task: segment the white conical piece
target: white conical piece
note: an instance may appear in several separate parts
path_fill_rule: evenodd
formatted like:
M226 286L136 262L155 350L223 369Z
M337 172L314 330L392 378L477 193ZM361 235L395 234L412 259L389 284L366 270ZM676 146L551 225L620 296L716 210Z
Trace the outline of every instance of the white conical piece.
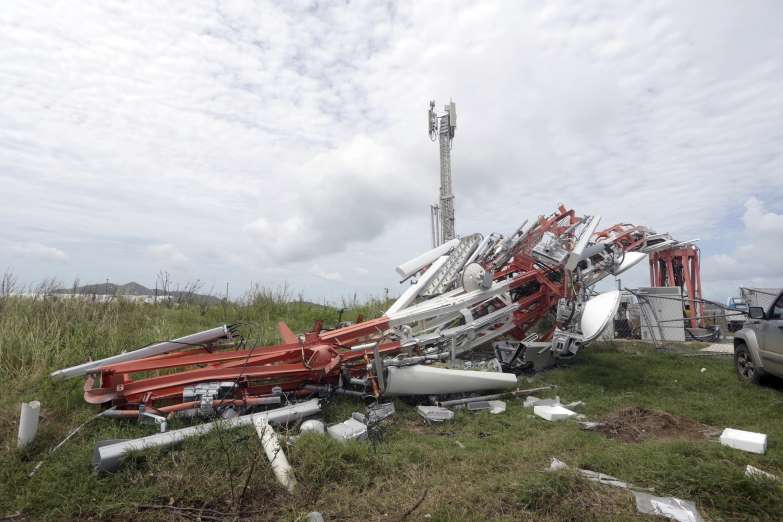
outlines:
M271 426L264 417L259 416L254 419L254 424L258 435L261 440L264 450L277 480L289 493L293 493L296 482L293 473L293 469L290 465L280 445L277 435Z
M40 401L32 401L28 403L22 403L21 410L18 434L18 441L17 448L23 448L33 441L37 433L39 420L40 406Z
M585 303L582 313L580 322L583 339L581 343L586 343L594 339L600 335L614 317L619 306L621 294L620 290L614 290L594 297Z
M475 392L513 388L517 385L517 378L513 374L485 371L472 371L448 369L422 365L413 365L402 367L389 367L384 395L389 396L422 395L432 395Z
M638 252L626 252L624 255L623 260L617 269L612 273L616 276L621 274L636 265L648 256L646 253Z

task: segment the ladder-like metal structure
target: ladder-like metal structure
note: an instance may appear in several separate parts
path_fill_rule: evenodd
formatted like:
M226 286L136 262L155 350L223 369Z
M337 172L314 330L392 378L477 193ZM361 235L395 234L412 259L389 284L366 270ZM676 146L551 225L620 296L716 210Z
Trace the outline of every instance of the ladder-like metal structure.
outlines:
M452 189L451 156L451 143L455 135L456 123L456 108L453 100L444 107L445 113L438 116L435 112L435 102L431 100L428 116L429 133L430 139L439 141L440 166L440 179L439 204L431 206L431 221L433 246L437 246L456 238L455 229L454 197Z

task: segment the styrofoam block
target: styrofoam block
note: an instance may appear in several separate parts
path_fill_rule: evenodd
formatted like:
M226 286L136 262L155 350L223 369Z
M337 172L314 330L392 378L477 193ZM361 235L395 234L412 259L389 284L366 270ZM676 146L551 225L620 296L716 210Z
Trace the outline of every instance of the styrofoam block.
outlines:
M346 421L327 427L327 431L328 435L337 440L342 441L361 439L367 438L367 426L353 418L346 419Z
M430 422L440 422L453 419L454 417L454 412L442 407L434 406L418 405L417 410L418 414Z
M534 414L549 421L556 421L570 418L576 416L576 412L567 409L559 405L550 406L542 405L538 406L534 406Z
M760 454L764 454L767 447L767 435L765 434L746 431L729 428L725 428L720 437L720 441L723 445L744 451Z

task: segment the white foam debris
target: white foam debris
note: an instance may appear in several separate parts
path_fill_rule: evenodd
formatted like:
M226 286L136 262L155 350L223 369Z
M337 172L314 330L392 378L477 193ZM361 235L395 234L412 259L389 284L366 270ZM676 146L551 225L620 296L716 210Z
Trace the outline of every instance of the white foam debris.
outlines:
M658 516L682 522L703 522L703 519L697 509L693 502L673 497L658 497L645 493L637 491L631 491L635 497L637 510L641 513Z
M736 449L758 454L764 454L767 447L767 435L765 434L740 430L731 428L725 428L720 437L721 444Z
M578 414L570 410L559 405L552 406L540 405L536 405L534 408L534 414L548 421L558 421L574 417Z
M417 413L429 422L440 422L453 419L454 415L454 412L446 408L435 406L418 405L417 408Z
M366 438L367 434L367 426L352 417L343 422L327 427L327 433L334 439L342 441L354 440Z

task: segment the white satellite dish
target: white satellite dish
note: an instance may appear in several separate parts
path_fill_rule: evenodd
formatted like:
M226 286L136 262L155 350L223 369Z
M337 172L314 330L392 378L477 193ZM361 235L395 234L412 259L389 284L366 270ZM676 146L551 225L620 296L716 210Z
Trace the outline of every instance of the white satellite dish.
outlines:
M463 271L462 282L463 287L466 292L471 292L480 289L480 288L486 290L491 286L491 277L487 277L488 275L486 270L482 266L477 263L469 263Z
M619 290L613 291L601 294L593 298L586 302L583 308L580 324L583 338L582 343L587 343L599 336L614 317L619 306L621 294Z
M646 253L638 252L625 252L623 259L618 268L612 273L616 276L628 270L643 260L647 255Z

